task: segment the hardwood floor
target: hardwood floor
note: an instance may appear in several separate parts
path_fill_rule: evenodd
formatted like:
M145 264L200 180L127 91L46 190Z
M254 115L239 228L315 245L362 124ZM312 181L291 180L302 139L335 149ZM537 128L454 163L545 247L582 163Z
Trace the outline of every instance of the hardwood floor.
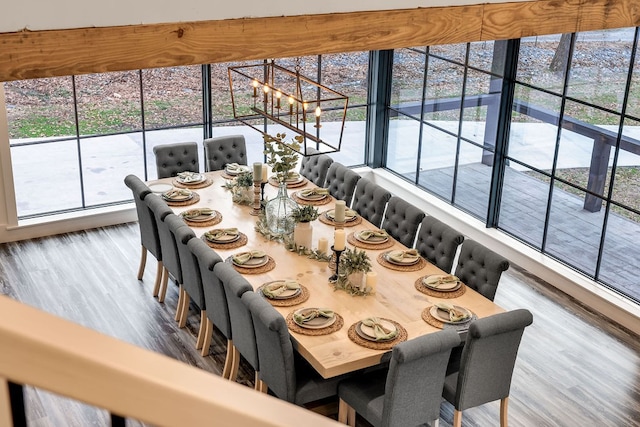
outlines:
M219 374L225 353L224 343L220 335L214 335L210 357L202 358L194 348L197 320L194 309L186 329L180 330L173 319L177 300L177 288L170 285L165 304L160 304L151 296L156 262L150 258L142 283L135 278L139 259L139 240L137 223L118 226L0 245L0 293L106 334ZM505 309L526 308L534 313L534 324L525 331L512 384L509 411L510 426L640 426L640 344L638 337L588 311L564 295L525 272L513 268L504 274L495 301ZM106 412L38 390L28 389L26 399L30 426L95 426L109 425ZM499 403L495 402L463 412L463 426L491 426L499 424ZM451 405L442 403L440 426L450 426L454 417ZM252 386L253 371L243 362L238 381ZM127 425L141 425L129 420Z

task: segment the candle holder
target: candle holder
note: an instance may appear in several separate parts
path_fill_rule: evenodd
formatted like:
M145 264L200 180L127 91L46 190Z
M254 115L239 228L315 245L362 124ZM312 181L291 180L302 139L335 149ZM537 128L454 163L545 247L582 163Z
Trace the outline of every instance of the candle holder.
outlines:
M338 222L334 221L334 228L335 230L344 229L344 228L346 221Z
M336 283L338 280L339 271L340 257L344 249L342 250L336 250L334 246L332 244L331 249L335 254L336 256L336 260L335 273L329 278L329 282L332 283Z
M254 179L254 190L253 211L252 209L251 215L255 216L259 216L261 213L261 187L261 182L259 181L255 181Z
M264 202L265 200L264 195L264 191L266 183L267 182L262 181L260 184L261 197L260 199L263 206L264 206Z

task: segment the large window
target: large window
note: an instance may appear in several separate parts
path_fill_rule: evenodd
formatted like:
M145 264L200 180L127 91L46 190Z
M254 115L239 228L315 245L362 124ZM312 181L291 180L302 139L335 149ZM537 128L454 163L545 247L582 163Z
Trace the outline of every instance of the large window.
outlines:
M389 140L386 162L388 168L428 191L530 245L620 292L639 300L640 251L636 247L640 231L640 111L637 101L640 97L640 78L637 29L628 29L528 38L520 40L404 49L395 51L390 111Z
M123 178L131 172L144 179L155 179L156 173L153 146L166 143L193 141L201 144L205 136L243 134L248 142L248 162L263 161L263 146L261 134L234 121L231 107L227 68L231 63L201 66L174 67L10 82L4 83L6 96L13 171L18 215L20 219L129 202L132 193L123 185ZM332 156L346 165L364 164L365 126L369 53L301 57L302 73L333 87L351 97L343 141L343 151ZM282 65L293 65L294 59L282 59Z

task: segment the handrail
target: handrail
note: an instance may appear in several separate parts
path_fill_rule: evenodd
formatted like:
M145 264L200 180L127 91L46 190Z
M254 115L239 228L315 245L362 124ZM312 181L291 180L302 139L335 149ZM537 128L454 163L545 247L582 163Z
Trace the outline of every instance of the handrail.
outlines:
M15 383L34 386L102 408L122 416L161 426L173 427L222 425L247 426L306 426L313 427L341 425L333 420L227 380L213 374L105 335L12 300L4 295L0 297L0 379L5 378Z

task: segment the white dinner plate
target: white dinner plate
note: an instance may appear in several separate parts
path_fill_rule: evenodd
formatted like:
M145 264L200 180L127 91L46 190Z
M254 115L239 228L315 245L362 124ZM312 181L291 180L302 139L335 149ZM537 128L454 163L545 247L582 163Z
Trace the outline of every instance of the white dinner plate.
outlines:
M463 307L453 305L455 309L467 314L469 316L462 320L453 322L449 319L449 315L447 311L438 308L438 307L434 305L430 308L429 312L434 318L444 323L451 324L462 324L471 321L471 314L469 310Z
M403 258L402 262L398 262L390 258L390 253L386 253L384 256L385 258L389 263L402 266L413 265L419 262L420 260L420 256L418 256L414 258Z
M233 264L239 267L246 268L256 268L261 267L267 264L269 257L267 256L263 256L265 257L257 258L253 258L243 264L238 264L232 259Z
M268 296L261 291L262 295L269 299L279 300L283 300L293 298L298 296L301 292L301 287L296 289L287 289L283 291L280 295L273 297ZM265 287L279 287L276 285L282 285L286 282L282 281L276 281L265 284L261 290Z
M385 339L377 339L373 328L365 325L360 321L356 327L356 333L362 338L371 341L381 342L390 341L396 338L397 334L391 338ZM392 331L397 331L396 326L392 323L385 320L381 320L380 322L385 329Z
M295 319L295 315L293 318L295 323L299 326L303 328L312 329L319 329L328 327L334 324L336 320L335 313L332 317L328 318L321 316L319 316L307 322L301 323L303 322L298 323ZM295 314L300 314L308 312L317 309L315 308L301 308L303 309L296 310Z
M163 183L159 183L157 184L153 184L149 185L149 189L155 194L162 194L172 190L173 186L169 184Z
M354 236L357 240L363 243L374 244L381 244L386 242L390 239L389 238L388 236L384 237L372 237L368 239L364 239L360 237L360 233L362 233L367 230L362 230L362 231L355 233Z
M448 282L442 283L438 282L432 283L426 283L430 280L437 280L450 275L435 274L437 275L430 275L423 278L422 281L423 285L431 289L445 292L450 291L454 291L460 288L461 284L460 280L453 282Z

